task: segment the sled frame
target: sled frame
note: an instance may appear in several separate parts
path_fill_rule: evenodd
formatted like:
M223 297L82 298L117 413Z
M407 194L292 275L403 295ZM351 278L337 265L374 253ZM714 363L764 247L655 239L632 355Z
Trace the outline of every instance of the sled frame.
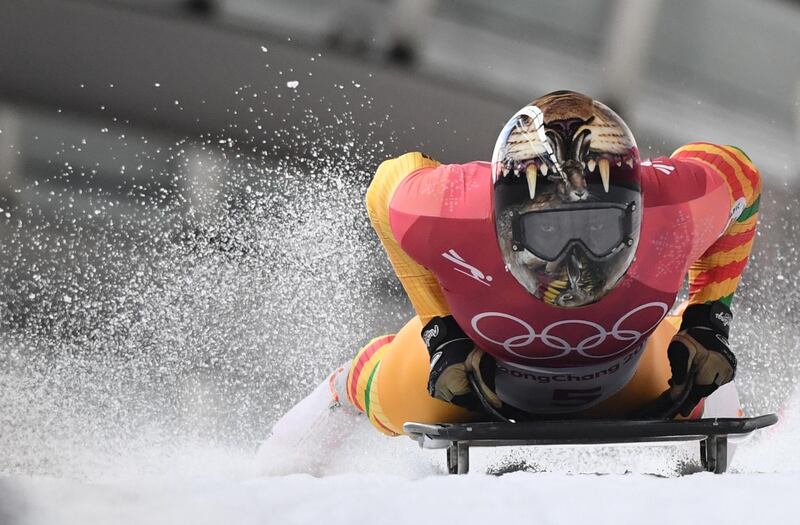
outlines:
M466 474L469 470L469 450L473 447L582 445L619 444L698 441L700 445L700 462L706 471L721 474L728 469L727 455L728 435L742 436L775 424L779 419L774 413L750 418L711 418L692 420L552 420L516 423L496 422L485 422L461 424L432 424L409 422L404 425L404 432L424 447L435 448L447 448L447 469L449 474Z

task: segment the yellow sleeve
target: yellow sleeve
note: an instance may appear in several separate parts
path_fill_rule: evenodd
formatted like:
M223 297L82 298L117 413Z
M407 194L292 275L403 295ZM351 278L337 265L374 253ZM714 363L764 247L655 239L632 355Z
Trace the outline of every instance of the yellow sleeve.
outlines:
M386 252L394 270L423 324L427 323L432 317L449 315L450 311L437 280L429 270L415 262L409 255L404 252L392 233L389 217L389 207L393 193L405 177L421 168L434 168L440 164L416 151L383 162L379 167L366 193L366 204L370 220Z

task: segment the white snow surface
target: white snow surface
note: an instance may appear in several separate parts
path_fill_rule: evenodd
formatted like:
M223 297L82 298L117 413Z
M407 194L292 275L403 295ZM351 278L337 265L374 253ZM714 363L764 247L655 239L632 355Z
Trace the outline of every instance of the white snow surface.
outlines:
M427 522L472 523L531 523L550 524L581 522L597 524L646 523L790 523L799 476L795 474L760 474L715 476L709 472L682 478L662 479L640 475L619 475L609 476L519 473L495 477L477 474L460 477L431 476L416 480L393 474L350 474L319 478L302 475L244 481L196 483L190 486L85 486L44 479L17 480L12 488L28 497L30 509L24 523L63 524L110 523L124 524L147 523L152 525L181 523L204 524L230 523L245 524L282 523L416 523Z
M99 471L81 474L107 481L81 481L43 477L17 476L0 480L0 523L11 525L157 524L382 523L450 522L455 523L515 523L525 521L544 524L583 521L594 524L649 523L790 523L796 504L795 495L800 485L800 458L795 451L800 424L797 402L784 412L781 424L741 444L730 472L719 476L704 472L679 475L684 461L692 462L697 445L501 449L474 449L471 473L465 476L445 476L443 450L421 450L407 438L385 438L364 424L342 450L330 458L323 475L295 474L272 477L259 477L252 452L200 446L142 452L138 457L120 458L116 464L94 465ZM527 466L527 470L497 475L486 474L510 463Z

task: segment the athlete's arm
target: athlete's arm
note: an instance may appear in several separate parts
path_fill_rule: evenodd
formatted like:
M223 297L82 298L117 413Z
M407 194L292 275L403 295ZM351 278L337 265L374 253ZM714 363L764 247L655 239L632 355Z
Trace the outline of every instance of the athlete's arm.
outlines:
M726 189L730 198L730 206L723 209L707 209L708 214L724 214L732 218L726 229L691 266L689 272L689 304L702 304L719 301L729 307L750 254L755 235L761 191L761 178L759 172L746 155L739 148L702 143L693 143L679 148L671 157L702 166L707 178L719 180Z
M431 271L421 265L431 256L425 241L429 232L409 234L409 228L419 217L438 216L444 208L450 188L449 207L453 207L453 184L448 171L442 172L434 169L440 164L418 153L409 153L400 157L386 161L380 166L367 193L367 205L370 218L395 271L424 326L421 334L431 357L431 366L428 389L431 396L472 410L481 410L480 402L470 387L467 374L472 373L482 391L485 399L497 407L502 405L494 393L494 359L477 349L452 316L439 283ZM417 255L416 260L402 248L403 242ZM397 223L393 228L390 219L393 215Z
M738 363L727 342L732 318L730 304L751 251L755 232L761 189L761 179L758 171L746 155L738 148L696 142L680 148L672 156L679 168L689 175L687 182L706 183L706 191L692 203L699 212L693 221L695 226L694 237L700 239L709 238L711 242L699 258L691 264L689 272L689 304L683 313L681 327L667 348L672 371L670 394L674 400L685 398L679 411L687 416L701 399L711 394L720 386L732 380ZM727 225L716 240L704 233L702 228L721 222ZM720 199L722 191L727 193L729 199Z
M366 205L371 222L386 252L394 270L424 326L435 316L448 316L450 311L437 280L431 272L411 258L401 247L393 232L390 222L390 205L395 191L402 181L413 173L435 168L439 163L417 152L413 152L382 162L366 194Z

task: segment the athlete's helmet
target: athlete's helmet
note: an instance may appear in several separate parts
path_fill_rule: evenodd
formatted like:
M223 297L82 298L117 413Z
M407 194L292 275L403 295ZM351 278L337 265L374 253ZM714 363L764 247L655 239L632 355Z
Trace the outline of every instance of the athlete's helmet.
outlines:
M638 243L642 215L639 153L631 132L622 119L605 105L581 94L559 90L537 99L517 112L507 123L498 137L492 160L495 217L499 245L509 271L534 296L550 304L566 308L583 306L595 302L614 288L631 265Z

